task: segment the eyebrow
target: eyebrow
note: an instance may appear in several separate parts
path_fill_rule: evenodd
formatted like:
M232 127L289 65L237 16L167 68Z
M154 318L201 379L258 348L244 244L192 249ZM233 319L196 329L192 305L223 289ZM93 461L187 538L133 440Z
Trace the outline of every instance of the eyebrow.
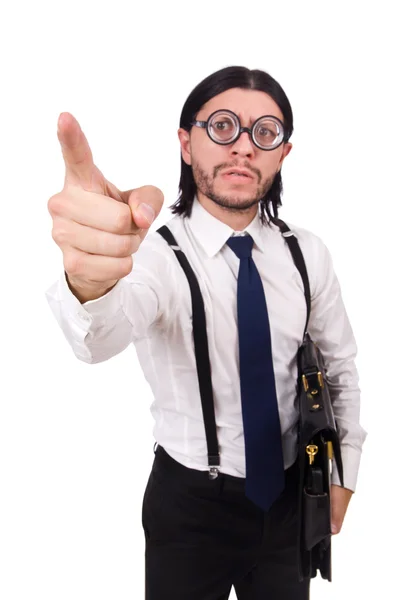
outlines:
M231 109L224 109L220 108L222 109L216 109L215 111L211 111L210 115L212 112L216 112L218 110L220 111L224 110L228 110L232 112L236 115L237 115L241 123L243 121L241 113L238 112ZM261 116L265 116L263 115L258 115L258 117L250 117L249 120L249 125L251 125ZM207 118L208 120L208 117Z
M284 118L276 117L277 116L271 113L263 113L263 114L256 116L258 117L252 117L252 115L249 119L249 126L251 127L254 122L259 118L263 116L271 116L281 121L284 126L285 126ZM241 124L242 122L242 118L241 113L233 111L232 109L225 109L219 108L221 109L216 109L211 111L210 114L214 112L225 110L229 110L238 116ZM208 120L208 119L210 115L206 116L208 117L201 119L204 120ZM197 120L197 115L196 118Z
M250 117L249 120L249 126L251 127L254 122L259 118L263 116L271 116L280 120L283 124L284 126L284 120L281 118L271 113L264 113L255 117ZM240 120L241 123L242 121L241 113L236 113Z

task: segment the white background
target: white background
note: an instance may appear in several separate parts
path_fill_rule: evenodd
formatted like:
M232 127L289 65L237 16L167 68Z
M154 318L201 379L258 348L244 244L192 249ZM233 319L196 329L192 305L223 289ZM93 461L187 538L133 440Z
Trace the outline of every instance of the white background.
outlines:
M359 348L358 364L362 394L361 423L369 433L364 449L358 483L341 533L333 539L333 584L316 577L312 584L312 598L392 597L395 579L395 423L397 418L395 384L395 185L396 93L394 89L396 48L391 2L189 2L78 1L53 2L15 2L2 12L1 55L1 304L0 525L0 599L5 600L105 600L144 599L144 537L141 522L142 499L153 458L151 392L141 372L132 346L112 360L92 366L78 361L72 353L46 303L44 292L58 277L63 267L61 252L52 240L47 200L63 187L64 166L56 134L56 121L61 111L69 111L78 119L90 142L98 168L122 190L153 183L165 193L165 205L155 227L170 219L169 206L176 200L180 161L177 131L182 104L194 86L211 72L232 64L264 69L280 82L291 102L295 118L294 147L283 166L284 194L281 218L316 232L330 248Z

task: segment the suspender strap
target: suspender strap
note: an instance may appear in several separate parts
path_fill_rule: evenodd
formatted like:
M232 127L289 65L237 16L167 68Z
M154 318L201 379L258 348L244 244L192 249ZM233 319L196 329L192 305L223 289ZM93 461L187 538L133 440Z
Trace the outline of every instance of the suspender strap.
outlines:
M309 280L305 263L297 238L284 221L278 218L273 218L272 220L279 228L288 245L295 264L301 276L303 282L305 298L307 306L307 316L304 333L306 336L311 309L311 297Z
M210 469L210 478L217 478L220 462L219 448L217 438L210 361L209 357L208 344L204 303L198 282L195 274L188 261L186 256L178 245L173 235L167 226L165 225L156 230L167 242L174 252L187 278L190 287L192 299L193 327L193 335L195 350L198 377L207 443L208 455L208 462Z

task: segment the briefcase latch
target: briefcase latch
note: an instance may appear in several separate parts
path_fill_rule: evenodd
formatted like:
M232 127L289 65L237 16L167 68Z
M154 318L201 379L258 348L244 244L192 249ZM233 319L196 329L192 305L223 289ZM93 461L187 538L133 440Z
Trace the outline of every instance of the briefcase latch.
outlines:
M302 378L305 392L308 392L310 388L310 394L314 395L318 394L318 391L324 387L324 383L323 378L321 371L317 371L316 373L311 373L306 376L304 373L302 376Z

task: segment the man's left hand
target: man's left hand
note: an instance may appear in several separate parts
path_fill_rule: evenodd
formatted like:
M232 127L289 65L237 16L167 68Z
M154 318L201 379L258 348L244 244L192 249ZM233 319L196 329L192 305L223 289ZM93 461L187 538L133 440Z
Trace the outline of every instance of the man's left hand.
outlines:
M353 494L352 490L347 489L335 484L331 484L331 528L333 534L338 534L341 530L344 518L351 498Z

